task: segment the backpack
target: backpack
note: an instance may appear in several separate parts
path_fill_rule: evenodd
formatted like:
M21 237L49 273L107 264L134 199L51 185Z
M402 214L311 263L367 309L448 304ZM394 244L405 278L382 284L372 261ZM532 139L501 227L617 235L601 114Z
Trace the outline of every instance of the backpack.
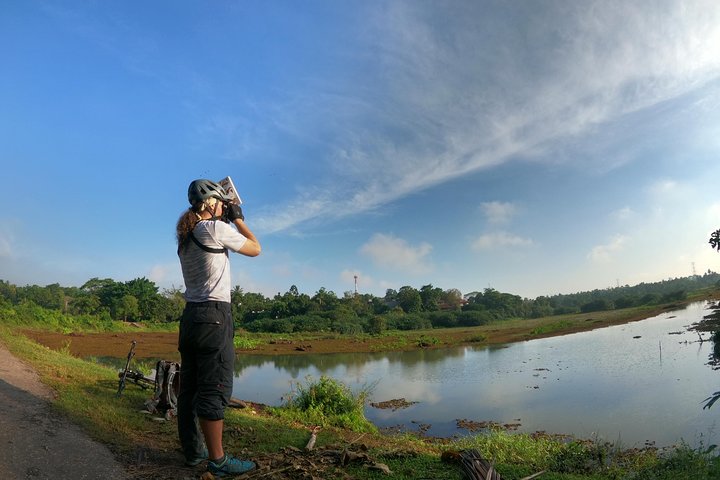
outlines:
M147 409L152 413L159 413L164 415L166 419L176 416L177 412L177 396L179 392L180 384L180 371L181 365L176 362L161 360L156 363L155 389L153 398L146 402Z

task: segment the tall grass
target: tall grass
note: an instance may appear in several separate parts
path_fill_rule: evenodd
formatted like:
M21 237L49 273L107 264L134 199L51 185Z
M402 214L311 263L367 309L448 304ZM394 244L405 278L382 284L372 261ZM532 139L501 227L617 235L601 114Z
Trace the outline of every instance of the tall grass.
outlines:
M43 308L31 302L22 302L16 305L12 305L8 303L0 303L0 322L5 325L48 330L67 334L75 332L121 332L130 329L129 324L114 320L108 314L92 315L87 314L79 315L70 314L55 310ZM144 329L152 331L177 331L179 325L175 322L169 323L160 323L148 322L143 324Z
M378 430L364 417L364 406L371 392L371 388L365 388L355 394L344 384L327 376L322 375L317 381L308 376L304 384L299 382L295 386L294 390L289 394L285 409L275 409L276 413L282 416L295 419L308 424L327 426L334 426L360 432L374 432Z

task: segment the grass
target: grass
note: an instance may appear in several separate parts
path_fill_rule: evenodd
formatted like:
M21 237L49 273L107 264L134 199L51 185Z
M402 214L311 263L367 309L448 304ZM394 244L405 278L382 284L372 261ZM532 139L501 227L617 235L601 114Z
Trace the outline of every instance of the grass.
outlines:
M705 449L693 449L684 445L663 452L653 448L625 450L617 445L545 435L516 434L498 430L460 439L435 441L410 434L382 435L362 420L361 407L364 400L363 392L354 395L342 384L326 377L317 381L310 379L298 385L287 409L228 409L225 424L225 442L227 450L260 459L286 456L287 448L302 449L308 439L310 426L324 425L317 439L317 449L359 449L390 468L395 479L443 478L461 480L462 474L458 465L441 461L441 453L474 448L493 463L505 480L516 480L541 470L547 471L540 477L544 480L656 480L672 479L701 480L720 478L720 462L712 446ZM15 333L0 323L0 338L14 354L32 365L39 373L41 380L58 392L54 407L83 427L93 438L108 445L119 455L144 449L166 453L169 465L181 464L174 422L154 422L138 411L151 393L128 384L122 397L115 398L118 383L117 370L70 356L67 348L51 350ZM335 466L324 471L319 478L342 478L347 473L360 480L388 478L382 473L352 463L344 467ZM175 478L187 476L186 470L177 474Z
M552 323L539 326L531 330L530 335L533 336L546 335L548 334L566 330L573 325L571 321L563 320Z
M262 342L260 339L252 338L244 333L243 335L236 335L233 339L234 347L239 350L253 350L259 346Z
M373 424L364 417L364 406L371 393L371 388L365 388L354 394L347 386L332 378L324 375L317 380L308 377L305 383L296 383L293 391L288 397L285 408L273 408L274 413L281 417L311 425L332 426L347 429L358 432L378 432Z

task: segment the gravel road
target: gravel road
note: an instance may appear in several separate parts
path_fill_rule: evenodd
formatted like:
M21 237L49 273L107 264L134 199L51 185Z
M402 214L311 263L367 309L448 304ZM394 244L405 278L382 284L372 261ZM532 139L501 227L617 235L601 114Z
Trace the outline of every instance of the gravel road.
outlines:
M0 478L36 480L93 479L124 480L129 478L121 464L117 462L110 450L101 444L92 440L75 425L52 409L51 402L54 393L45 385L40 382L36 372L11 354L4 344L0 343Z

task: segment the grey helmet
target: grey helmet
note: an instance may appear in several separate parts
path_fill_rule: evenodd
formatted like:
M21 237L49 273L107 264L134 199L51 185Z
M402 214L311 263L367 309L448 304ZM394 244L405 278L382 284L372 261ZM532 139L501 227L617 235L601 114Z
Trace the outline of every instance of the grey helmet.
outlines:
M192 181L188 188L188 200L191 205L194 205L209 198L215 197L216 198L223 201L230 201L231 197L227 195L222 186L215 182L205 179L199 179Z

